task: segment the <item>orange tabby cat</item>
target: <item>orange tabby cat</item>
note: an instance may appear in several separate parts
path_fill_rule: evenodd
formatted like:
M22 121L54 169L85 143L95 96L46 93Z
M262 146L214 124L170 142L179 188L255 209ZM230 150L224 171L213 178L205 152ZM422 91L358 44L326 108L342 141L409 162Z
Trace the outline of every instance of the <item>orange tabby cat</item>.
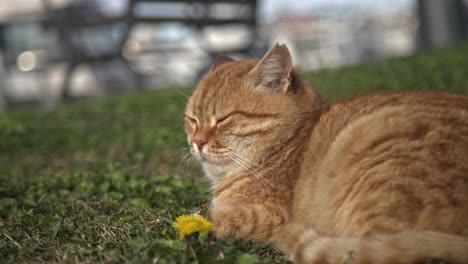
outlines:
M260 60L235 61L226 56L218 57L210 71L201 81L187 104L185 123L188 140L193 154L201 163L207 177L211 180L213 195L209 218L214 222L215 234L220 238L230 236L261 241L275 241L294 260L306 263L420 263L435 257L456 263L468 263L468 96L441 93L401 93L369 95L349 99L330 105L293 70L290 53L285 45L276 45Z

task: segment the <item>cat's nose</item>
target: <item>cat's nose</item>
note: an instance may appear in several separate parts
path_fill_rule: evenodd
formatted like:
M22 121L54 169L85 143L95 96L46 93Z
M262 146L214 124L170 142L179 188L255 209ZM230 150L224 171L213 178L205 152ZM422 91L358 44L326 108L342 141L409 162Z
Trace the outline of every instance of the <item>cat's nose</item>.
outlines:
M199 150L201 150L203 146L207 144L209 140L205 138L196 138L195 140L194 138L194 143L197 145Z

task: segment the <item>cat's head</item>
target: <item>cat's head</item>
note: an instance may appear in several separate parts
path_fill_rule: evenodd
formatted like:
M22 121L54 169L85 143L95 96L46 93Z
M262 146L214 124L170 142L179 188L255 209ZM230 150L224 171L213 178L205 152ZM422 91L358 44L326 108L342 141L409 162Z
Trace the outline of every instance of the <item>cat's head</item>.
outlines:
M187 104L185 115L185 126L189 145L192 153L202 164L209 177L214 178L236 170L255 167L264 159L281 149L295 134L308 114L312 112L313 99L314 95L304 82L293 72L290 52L286 46L277 44L260 60L245 60L237 61L225 56L218 57L208 73L203 77Z

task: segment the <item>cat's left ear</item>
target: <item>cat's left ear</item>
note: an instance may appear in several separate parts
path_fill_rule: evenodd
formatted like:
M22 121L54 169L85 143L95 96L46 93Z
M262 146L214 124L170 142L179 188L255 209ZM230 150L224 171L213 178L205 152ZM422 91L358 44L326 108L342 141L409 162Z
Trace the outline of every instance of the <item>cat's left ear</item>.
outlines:
M210 69L210 72L214 70L216 68L223 64L234 61L235 60L229 57L224 55L221 55L217 57L214 62Z
M258 89L267 89L277 91L286 92L290 89L291 82L292 60L291 55L285 44L280 45L276 42L275 46L270 49L253 69L248 73L256 80L255 84Z

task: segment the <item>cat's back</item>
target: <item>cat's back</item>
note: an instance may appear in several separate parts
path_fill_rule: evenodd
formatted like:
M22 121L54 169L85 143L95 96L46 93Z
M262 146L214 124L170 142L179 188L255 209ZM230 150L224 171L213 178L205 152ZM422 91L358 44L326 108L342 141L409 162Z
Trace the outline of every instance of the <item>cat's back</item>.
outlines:
M443 93L393 93L391 94L379 94L350 98L333 105L320 119L313 131L301 171L296 200L296 211L303 211L297 217L311 220L316 227L326 232L338 234L365 234L375 232L389 232L409 228L434 228L442 230L468 233L468 223L461 218L468 217L468 202L465 201L468 196L468 96ZM455 210L459 208L458 213L452 213L444 220L435 219L438 210ZM315 213L306 210L312 201ZM306 189L311 187L316 188L313 193Z
M338 102L331 106L329 110L324 113L316 125L309 141L309 154L315 155L311 159L321 161L327 155L333 155L333 150L346 143L356 146L362 144L373 142L373 147L379 144L374 140L379 139L383 142L387 139L391 139L394 134L396 139L404 134L418 138L423 138L429 133L443 129L450 130L452 134L464 137L468 136L468 96L447 93L423 92L407 92L405 93L384 93L353 97Z
M323 114L313 136L320 136L327 135L327 141L332 142L344 129L355 126L362 121L359 119L366 119L366 125L385 124L389 118L397 118L402 120L411 120L422 115L444 118L454 121L464 117L468 110L468 96L456 94L432 92L404 92L400 93L382 93L363 96L358 96L345 99L334 104L329 111ZM366 132L371 134L375 129Z

